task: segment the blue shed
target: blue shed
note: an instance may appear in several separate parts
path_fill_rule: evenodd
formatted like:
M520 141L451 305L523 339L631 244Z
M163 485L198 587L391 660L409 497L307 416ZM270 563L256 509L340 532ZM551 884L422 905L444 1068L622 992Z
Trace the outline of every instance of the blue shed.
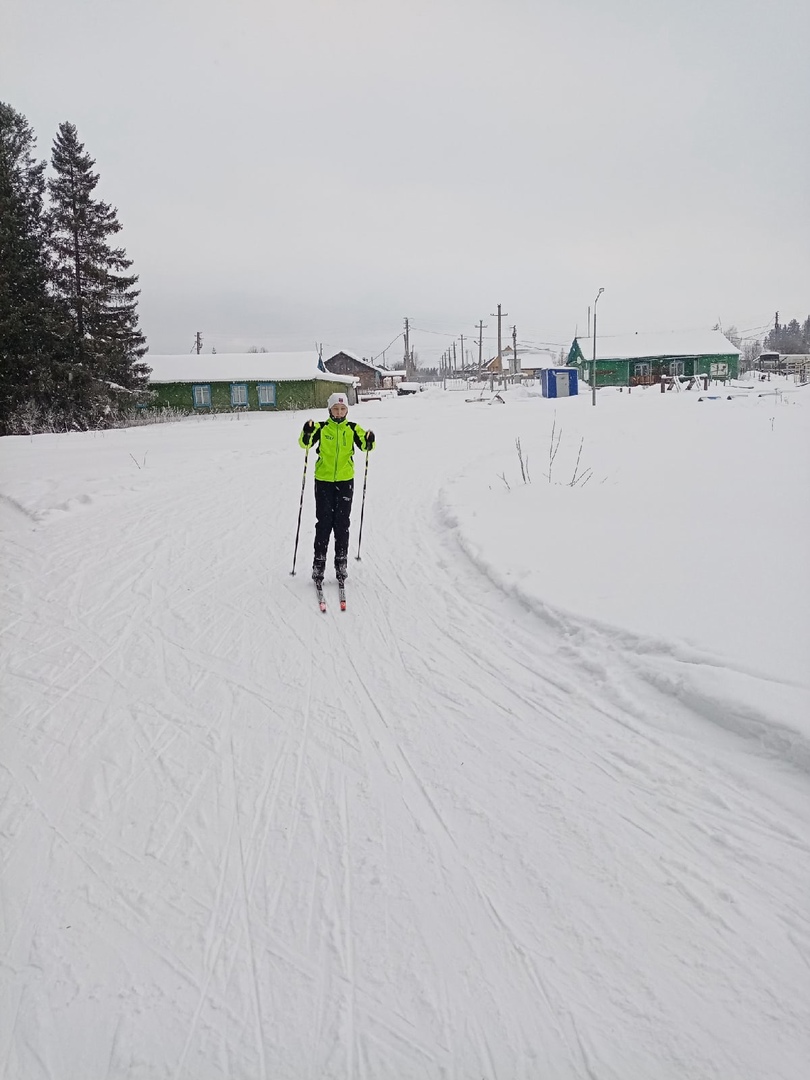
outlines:
M578 369L571 367L555 368L543 369L541 373L542 396L549 398L555 398L569 396L574 396L578 394Z

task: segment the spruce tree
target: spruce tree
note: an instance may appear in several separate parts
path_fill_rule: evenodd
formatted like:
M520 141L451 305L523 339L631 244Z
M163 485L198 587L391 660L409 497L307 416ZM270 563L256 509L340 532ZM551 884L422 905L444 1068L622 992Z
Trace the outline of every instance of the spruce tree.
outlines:
M777 323L771 331L766 335L765 346L767 350L787 354L797 354L810 353L810 317L808 317L803 324L799 324L798 320L792 319L787 325Z
M52 165L55 176L47 182L52 202L49 217L51 250L54 264L52 288L69 313L74 407L89 421L99 420L122 396L120 391L144 389L149 368L140 361L146 351L145 337L138 328L136 276L125 273L132 265L123 248L111 245L111 238L121 231L116 209L93 195L100 176L92 170L95 163L78 139L76 127L68 122L61 124L53 144Z
M19 430L12 418L21 407L38 406L49 403L59 355L58 319L47 290L49 269L43 203L45 162L35 161L35 136L26 118L6 103L0 102L0 434Z

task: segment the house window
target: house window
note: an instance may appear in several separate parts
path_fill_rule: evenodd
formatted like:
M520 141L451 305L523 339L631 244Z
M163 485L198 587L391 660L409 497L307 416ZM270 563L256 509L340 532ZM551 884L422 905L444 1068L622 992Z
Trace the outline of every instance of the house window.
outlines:
M669 376L683 376L685 366L684 361L671 361L669 365Z
M714 378L726 377L728 373L728 364L725 362L713 362L710 369L711 377Z
M258 401L260 406L275 406L276 402L276 385L272 383L260 384L257 385L258 395Z
M211 403L211 392L210 385L193 385L193 400L195 408L210 407Z
M647 362L634 363L634 374L639 377L649 376L651 372L651 364Z
M248 402L248 392L246 384L231 384L230 390L231 396L231 406L247 406Z

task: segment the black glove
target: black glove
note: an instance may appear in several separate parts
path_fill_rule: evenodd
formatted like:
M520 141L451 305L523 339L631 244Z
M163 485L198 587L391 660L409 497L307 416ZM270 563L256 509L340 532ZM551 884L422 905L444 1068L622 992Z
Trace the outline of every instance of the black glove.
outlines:
M369 430L366 433L366 448L369 450L373 448L375 441L375 436L373 431Z
M302 433L302 440L307 447L310 443L315 426L313 421L309 420L304 423Z

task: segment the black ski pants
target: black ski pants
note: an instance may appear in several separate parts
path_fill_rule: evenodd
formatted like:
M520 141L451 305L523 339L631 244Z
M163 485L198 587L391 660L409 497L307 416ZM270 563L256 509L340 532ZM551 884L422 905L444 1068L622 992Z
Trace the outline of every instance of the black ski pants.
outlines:
M350 518L353 496L354 480L332 482L315 479L316 520L314 550L314 563L325 566L331 533L334 533L335 561L344 561L348 558Z

